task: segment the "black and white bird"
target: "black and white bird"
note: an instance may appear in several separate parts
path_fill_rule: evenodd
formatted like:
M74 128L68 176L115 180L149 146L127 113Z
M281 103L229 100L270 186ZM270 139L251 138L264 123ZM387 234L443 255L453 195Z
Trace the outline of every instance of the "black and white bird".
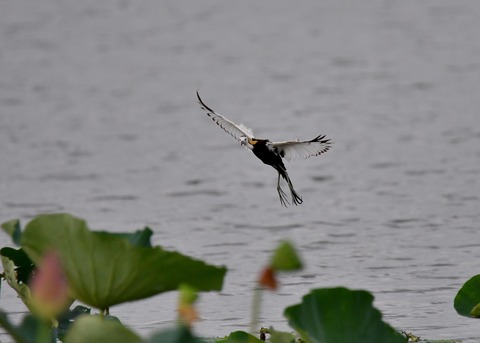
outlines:
M277 142L272 142L267 139L261 139L255 138L253 132L242 124L236 124L221 114L216 112L205 104L197 91L197 98L202 108L215 123L232 136L244 146L248 147L262 162L273 167L278 172L277 187L277 191L282 205L286 207L289 202L286 194L280 186L280 176L285 180L290 190L293 205L300 205L303 201L294 188L282 159L283 157L288 161L299 159L305 159L312 156L318 156L328 151L331 147L331 143L330 139L325 139L325 135L320 135L309 141L301 141L297 140Z

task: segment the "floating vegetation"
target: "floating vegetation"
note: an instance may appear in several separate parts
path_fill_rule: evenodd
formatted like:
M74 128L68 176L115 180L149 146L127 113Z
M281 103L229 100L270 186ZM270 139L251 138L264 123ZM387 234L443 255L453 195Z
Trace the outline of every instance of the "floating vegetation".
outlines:
M397 343L405 342L456 343L460 340L424 340L411 333L399 332L383 321L381 312L373 306L373 296L365 290L351 290L343 287L314 289L304 296L300 303L286 308L283 314L295 332L280 332L271 327L258 327L262 305L262 294L267 291L276 291L280 286L280 273L302 270L303 264L294 246L288 241L280 242L265 267L261 269L253 294L251 332L235 331L222 338L198 338L191 331L199 315L195 305L201 292L218 291L222 289L227 267L213 265L151 244L152 229L146 228L130 233L115 233L91 230L85 221L68 214L48 214L39 216L28 222L23 231L18 219L2 223L3 230L9 234L17 248L3 247L0 251L3 272L0 276L16 293L30 311L19 324L13 324L6 313L0 310L0 325L16 343L50 343L58 339L67 343L101 342L114 341L118 343L255 343L267 341L274 343ZM145 339L121 323L120 319L110 314L110 309L118 304L150 297L169 291L179 291L177 311L178 324ZM466 282L455 298L454 307L460 315L476 318L480 317L480 274ZM75 300L88 306L79 305L70 308Z

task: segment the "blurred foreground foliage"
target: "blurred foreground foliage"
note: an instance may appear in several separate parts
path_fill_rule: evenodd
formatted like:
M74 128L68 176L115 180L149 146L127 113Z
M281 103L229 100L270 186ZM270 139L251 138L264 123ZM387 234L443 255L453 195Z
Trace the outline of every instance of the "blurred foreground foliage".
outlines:
M300 303L286 308L284 314L294 332L280 332L272 328L258 328L261 308L261 294L266 291L275 291L278 286L278 273L301 270L303 264L296 250L290 242L282 241L273 252L269 263L262 269L254 290L254 301L252 309L252 332L259 332L259 338L245 331L235 331L222 338L201 338L194 335L192 327L198 316L195 304L200 292L221 291L227 267L210 265L203 261L151 244L152 231L148 228L130 233L115 233L91 230L85 221L67 213L41 215L28 222L23 231L19 220L11 220L2 224L2 228L10 237L17 248L3 247L0 252L3 269L2 277L30 311L19 324L13 324L5 311L0 310L0 326L18 343L49 343L58 340L69 343L100 342L114 341L119 343L255 343L267 340L273 343L394 343L419 341L437 343L441 341L424 341L412 334L400 333L384 322L380 311L373 307L373 297L368 291L347 289L342 287L315 289L306 294ZM169 291L179 291L178 312L178 324L154 334L148 338L143 338L109 314L112 306L149 297ZM471 317L480 317L480 274L465 283L455 300L455 308L460 314ZM65 286L68 300L57 304L56 294L44 290L53 289L61 291ZM56 311L38 311L38 304L45 304ZM85 305L74 305L75 301Z

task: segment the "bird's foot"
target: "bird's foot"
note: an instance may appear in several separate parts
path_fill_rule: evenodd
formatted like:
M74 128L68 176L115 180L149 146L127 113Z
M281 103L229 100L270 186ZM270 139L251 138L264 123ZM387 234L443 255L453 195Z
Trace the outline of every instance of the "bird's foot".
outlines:
M282 206L287 207L291 204L289 202L286 194L281 187L277 187L277 191L279 195L280 201Z

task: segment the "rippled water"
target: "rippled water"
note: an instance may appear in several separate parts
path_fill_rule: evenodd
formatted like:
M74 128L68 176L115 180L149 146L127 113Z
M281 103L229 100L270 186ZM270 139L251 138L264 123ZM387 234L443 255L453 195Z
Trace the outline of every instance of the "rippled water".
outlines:
M259 270L278 240L293 240L307 263L304 272L283 276L280 293L266 296L261 324L287 329L282 310L313 288L335 286L366 289L374 293L375 303L390 324L426 338L464 338L466 343L480 336L478 322L457 316L452 301L461 284L479 272L480 172L480 39L480 3L472 1L306 1L301 4L285 1L268 2L182 1L17 1L0 4L0 220L20 217L25 222L38 213L66 211L87 219L92 228L127 231L148 225L155 230L154 242L216 264L225 264L230 268L222 293L203 295L199 310L204 320L195 328L200 335L223 336L233 330L248 328L252 286ZM255 129L257 137L275 139L311 138L324 133L335 142L333 149L322 157L286 164L293 182L305 203L299 207L281 208L275 189L276 171L264 165L206 118L194 99L197 88L208 105ZM145 336L175 321L175 294L168 294L113 308L112 313ZM3 286L0 306L18 317L24 308L10 290ZM1 245L11 244L2 232Z

